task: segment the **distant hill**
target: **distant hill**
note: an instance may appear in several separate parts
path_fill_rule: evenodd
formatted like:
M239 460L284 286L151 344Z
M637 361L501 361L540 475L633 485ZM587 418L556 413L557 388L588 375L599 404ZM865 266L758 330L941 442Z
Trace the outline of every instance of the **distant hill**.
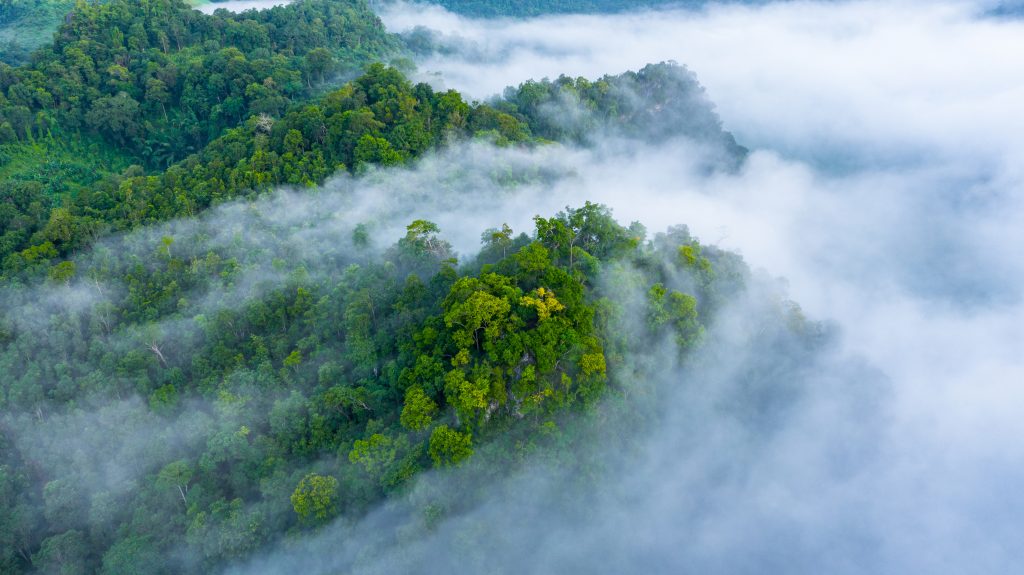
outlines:
M431 0L431 3L437 4L453 12L469 16L486 17L497 17L501 16L522 17L537 16L550 14L585 13L613 13L645 8L672 6L686 6L695 7L708 3L703 0Z
M64 17L74 7L74 0L0 0L0 61L12 64L19 64L27 61L29 54L52 40L53 33Z

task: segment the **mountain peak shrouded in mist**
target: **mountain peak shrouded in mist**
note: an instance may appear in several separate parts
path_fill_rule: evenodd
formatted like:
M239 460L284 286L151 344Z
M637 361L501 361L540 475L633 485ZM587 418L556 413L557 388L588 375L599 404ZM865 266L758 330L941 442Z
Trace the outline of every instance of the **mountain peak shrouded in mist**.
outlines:
M594 81L583 78L560 77L555 80L532 81L505 90L503 101L526 114L533 134L547 139L583 144L596 144L610 136L641 140L657 144L675 138L686 138L713 146L721 146L722 152L729 162L738 165L749 151L737 144L734 137L724 130L712 103L692 72L675 62L648 65L637 71L614 76L606 76Z
M763 4L765 0L727 0L723 3L719 0L526 0L510 1L474 0L425 0L422 4L432 4L440 6L452 12L472 17L484 18L505 17L533 17L564 14L605 14L625 13L640 10L675 8L699 9L717 2L727 4ZM378 4L387 5L389 0L377 0Z
M1003 2L677 2L442 0L430 3L311 0L190 4L175 0L76 3L32 56L12 45L0 66L0 574L126 574L627 573L1009 573L1019 565L1021 448L1024 363L1022 137L1024 67L1008 55L1024 50L1024 29ZM47 27L60 1L0 0L0 37L28 21Z

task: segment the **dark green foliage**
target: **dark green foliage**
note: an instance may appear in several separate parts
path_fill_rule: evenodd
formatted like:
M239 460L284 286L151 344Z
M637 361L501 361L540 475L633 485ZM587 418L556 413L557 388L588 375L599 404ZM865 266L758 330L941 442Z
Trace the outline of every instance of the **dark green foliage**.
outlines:
M71 253L105 233L159 218L191 215L214 202L281 183L310 184L318 182L342 165L358 168L360 162L392 165L422 151L433 141L409 122L408 114L376 118L365 115L346 125L347 133L334 135L331 144L345 139L344 149L324 149L326 127L316 123L316 110L304 109L291 114L303 137L296 141L287 130L270 134L270 128L293 107L318 95L313 87L338 74L349 74L371 61L397 53L398 45L362 0L307 0L265 11L200 13L181 0L115 0L75 4L50 45L40 48L29 62L17 68L0 63L0 263L4 273L48 274L53 256ZM0 5L0 15L13 22L18 14L34 13L59 3L10 0ZM373 135L370 144L355 152L361 135ZM371 96L377 102L399 96L395 91ZM179 161L199 151L187 164ZM56 271L58 282L68 270ZM202 163L207 171L193 172Z
M520 121L483 105L469 106L456 91L436 93L426 84L413 85L396 70L375 63L358 79L320 97L313 103L294 107L279 119L263 114L250 118L189 157L154 175L135 166L96 181L96 174L81 175L89 184L68 190L64 207L57 208L52 193L40 182L0 182L0 244L0 269L7 275L47 275L55 258L75 252L101 234L177 217L192 216L215 204L240 196L251 197L280 185L315 186L341 169L361 173L373 165L387 166L405 163L453 138L465 138L493 130L492 119L503 119L501 128L494 136L499 143L524 142L530 132Z
M255 114L280 115L293 102L305 99L314 83L322 83L331 73L350 71L369 61L397 51L397 45L362 1L305 0L286 7L235 14L223 10L206 16L180 0L112 0L102 3L79 3L57 32L54 43L34 55L31 63L20 68L0 68L0 120L18 140L41 139L57 127L67 136L83 130L91 132L145 160L149 166L166 166L190 150L197 150L226 129Z
M285 211L248 219L275 187L313 188L339 172L358 178L379 168L407 164L452 141L479 138L500 146L534 144L534 137L586 144L598 128L629 137L694 137L724 145L729 157L742 158L687 71L667 64L593 82L577 78L524 84L493 104L467 103L459 93L413 84L395 69L367 61L394 52L395 44L360 0L305 0L263 12L199 14L178 0L79 2L50 45L18 69L0 64L0 286L0 550L0 572L206 573L250 556L268 542L318 527L340 516L356 519L388 497L401 495L423 470L470 466L478 458L510 464L538 451L566 454L558 422L598 410L602 399L623 396L629 374L643 373L635 351L654 342L673 341L681 362L697 356L707 326L724 303L743 291L748 271L737 256L702 246L681 227L648 240L642 226L621 227L604 206L588 203L545 218L537 216L533 232L517 236L505 225L485 232L481 254L461 266L437 224L415 219L391 247L381 250L371 240L376 222L339 224L342 203L289 219ZM814 334L798 309L780 300L780 332ZM559 106L578 106L578 123L555 122ZM322 191L275 196L316 206ZM321 228L331 230L328 240L296 243L295 238ZM318 87L359 67L364 72L342 86ZM621 330L625 317L641 320L636 330ZM662 123L683 126L681 131L658 132Z

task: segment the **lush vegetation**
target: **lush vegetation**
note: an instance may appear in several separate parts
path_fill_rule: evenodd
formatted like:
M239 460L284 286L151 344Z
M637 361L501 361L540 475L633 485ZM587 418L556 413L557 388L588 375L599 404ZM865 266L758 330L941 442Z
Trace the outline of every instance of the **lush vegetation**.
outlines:
M280 115L293 102L309 95L310 88L340 71L349 70L397 49L395 43L364 4L357 1L306 0L287 7L235 14L223 10L209 16L198 12L179 0L115 0L100 4L79 3L56 34L54 43L34 54L30 64L16 68L0 65L0 143L31 141L47 137L56 130L67 136L84 132L95 135L153 166L164 166L192 150L197 150L229 127L254 114Z
M639 71L592 80L562 76L555 80L531 81L505 91L503 99L495 104L498 109L508 112L527 123L534 135L542 138L579 144L594 144L611 135L658 143L682 136L713 146L721 151L721 167L735 167L747 156L747 150L738 145L731 134L723 130L722 123L695 76L685 68L674 63L649 64Z
M105 234L171 218L192 216L212 205L239 196L252 197L281 184L313 186L340 170L358 173L369 165L394 165L404 163L454 138L487 137L501 145L533 142L535 137L572 142L588 142L588 134L615 132L631 137L659 140L682 136L693 137L723 151L718 165L732 168L746 155L722 126L689 71L672 64L659 64L638 72L591 82L581 78L527 83L506 93L506 99L488 104L467 104L457 92L436 93L427 84L412 85L396 70L374 64L363 76L309 104L293 106L279 118L263 112L253 115L197 152L163 170L148 172L138 164L102 178L74 161L52 169L76 170L81 175L62 178L58 191L34 170L32 177L13 176L0 183L0 266L4 276L43 275L63 258ZM106 161L112 165L128 163L114 154ZM102 155L92 155L92 163L103 159Z
M251 117L243 125L229 130L199 152L153 175L136 165L60 197L52 195L43 181L13 178L1 183L0 250L6 275L44 275L54 261L83 247L104 234L170 218L191 216L216 203L240 196L254 196L283 184L313 186L339 170L358 172L371 163L386 166L404 163L450 138L474 135L493 138L497 143L522 142L528 138L528 129L522 122L486 106L470 106L455 92L436 93L425 84L413 86L398 71L375 64L360 78L310 104L295 107L277 120L266 113Z
M485 104L410 82L399 70L376 62L402 50L361 0L305 0L271 10L203 15L179 0L110 0L76 3L52 41L15 67L0 63L0 387L0 573L206 573L250 556L270 542L316 530L340 517L354 520L389 498L405 494L424 470L462 469L482 460L495 477L540 449L574 466L573 421L595 416L611 396L625 401L658 366L642 357L659 342L671 342L672 362L697 361L708 330L724 305L743 293L750 275L739 256L701 245L683 227L650 237L640 223L622 226L604 206L586 203L534 221L533 229L519 234L496 220L477 255L456 254L434 222L413 218L402 235L379 245L380 231L392 223L338 215L359 209L319 186L336 174L357 182L450 146L528 147L552 144L597 145L606 135L657 143L682 136L712 147L709 169L733 169L747 154L726 131L691 73L671 63L617 76L530 81ZM773 298L757 332L803 351L814 349L822 335L784 297ZM16 22L62 3L0 0L0 17ZM546 177L509 168L488 175L500 189ZM425 501L420 510L427 524L459 508Z
M631 362L627 352L641 342L673 337L682 355L694 353L721 303L742 290L748 272L736 256L701 246L681 228L647 241L642 226L621 227L602 206L590 204L537 220L533 233L516 235L505 226L486 233L481 254L459 267L435 225L423 220L411 222L404 237L385 251L372 247L361 224L333 247L294 251L292 236L317 222L276 222L271 215L238 225L254 237L225 241L223 213L189 226L129 235L65 266L45 280L63 303L38 299L42 284L4 290L8 313L0 326L4 450L0 467L0 544L6 573L34 567L45 571L122 573L203 572L245 555L284 533L312 529L340 515L358 516L383 497L402 491L421 470L457 466L496 438L521 438L505 460L514 461L535 435L551 436L563 414L587 409L618 383L612 375ZM639 311L645 328L631 337L614 328L616 318ZM782 315L773 329L815 335L801 320ZM598 281L611 270L634 270L612 283Z
M112 1L101 3L77 3L50 44L34 53L30 63L14 68L0 63L0 174L4 196L17 215L5 214L1 227L5 233L0 259L19 247L39 244L30 240L52 208L71 201L80 189L132 165L135 172L161 170L197 151L252 116L279 118L293 106L315 97L324 83L339 74L349 74L370 62L398 52L398 45L361 0L310 0L261 12L200 14L180 0Z
M32 52L50 42L54 32L63 18L74 8L75 0L0 0L0 61L15 65L26 63Z

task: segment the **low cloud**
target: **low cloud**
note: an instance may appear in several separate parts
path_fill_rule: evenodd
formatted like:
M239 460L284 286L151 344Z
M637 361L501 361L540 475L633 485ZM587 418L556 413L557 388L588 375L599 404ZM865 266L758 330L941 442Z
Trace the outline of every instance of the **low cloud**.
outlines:
M176 237L173 249L188 249L190 234L229 254L233 246L262 258L232 290L278 285L273 259L295 256L310 262L310 273L328 273L353 259L350 237L355 224L368 224L377 251L399 238L411 219L433 219L464 258L476 250L482 230L505 223L529 233L532 216L591 201L608 204L622 223L639 220L654 232L684 222L702 241L740 252L759 273L748 298L735 302L712 331L702 366L674 366L670 349L646 349L642 357L661 409L651 421L631 428L606 404L578 446L600 470L596 484L536 460L506 478L489 477L474 465L453 474L428 474L409 495L359 521L344 521L311 538L290 539L231 573L519 571L533 572L884 573L1006 573L1020 564L1022 463L1024 342L1024 172L1024 64L1010 56L1024 49L1024 23L986 16L990 4L958 2L786 2L755 8L733 5L613 16L576 16L501 23L460 19L438 10L400 5L383 16L394 31L420 24L442 31L456 52L419 62L423 76L484 99L510 83L543 76L615 74L653 61L678 60L697 72L726 125L753 152L739 171L707 174L702 144L682 139L656 146L611 138L587 150L557 145L525 150L468 142L428 156L413 167L335 179L315 194L285 190L265 200L220 206L196 222L178 222L136 233L127 244L153 254L166 234ZM808 356L790 356L782 341L765 340L752 320L779 297L776 276L783 276L808 315L836 326L825 347ZM434 526L422 524L423 503L459 497L461 485L479 486L482 478L493 482L472 507ZM209 308L238 305L239 298L207 293ZM90 291L76 305L94 305Z

